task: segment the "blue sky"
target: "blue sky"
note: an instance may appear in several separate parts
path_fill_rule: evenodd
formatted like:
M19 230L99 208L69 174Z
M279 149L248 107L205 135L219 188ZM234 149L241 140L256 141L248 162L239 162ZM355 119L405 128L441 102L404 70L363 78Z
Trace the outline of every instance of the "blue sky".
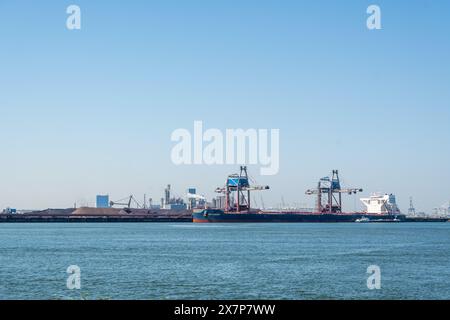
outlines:
M280 172L275 176L258 176L259 168L250 168L258 183L271 185L272 191L264 193L265 205L280 203L314 203L303 193L333 169L340 169L344 185L364 188L364 195L379 191L395 193L402 209L406 212L409 196L413 196L417 209L427 211L449 200L450 121L450 4L442 1L132 1L41 1L2 1L0 5L0 179L0 208L8 206L23 208L69 207L75 203L93 205L96 193L109 193L114 200L133 194L142 199L144 193L158 200L166 183L171 183L176 193L182 196L187 187L194 186L207 195L224 182L225 175L236 171L236 166L174 166L170 159L170 133L177 128L192 129L194 120L203 120L205 128L279 128L281 137ZM382 15L382 30L369 31L366 27L366 8L371 4L380 5ZM80 5L82 30L66 30L66 7L71 4ZM357 207L355 199L347 199L347 210Z

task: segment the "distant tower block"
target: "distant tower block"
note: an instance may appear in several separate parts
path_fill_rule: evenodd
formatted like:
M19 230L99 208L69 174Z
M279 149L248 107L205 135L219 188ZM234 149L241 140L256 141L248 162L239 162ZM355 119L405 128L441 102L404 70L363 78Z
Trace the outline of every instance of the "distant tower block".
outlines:
M165 190L165 197L164 206L168 206L166 205L170 204L170 194L171 186L172 185L168 184L166 189Z
M192 194L196 194L196 188L189 188L188 191L188 193Z
M197 199L193 197L192 196L189 200L188 198L189 206L191 208L195 208L197 205ZM188 190L188 194L191 195L196 195L196 188L189 188Z
M96 207L99 208L108 208L110 205L109 199L109 195L97 195L96 198Z

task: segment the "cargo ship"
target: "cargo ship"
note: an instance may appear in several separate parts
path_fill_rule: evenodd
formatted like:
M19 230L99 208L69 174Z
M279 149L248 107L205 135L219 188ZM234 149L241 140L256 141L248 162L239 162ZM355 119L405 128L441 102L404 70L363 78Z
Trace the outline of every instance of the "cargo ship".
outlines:
M224 199L223 208L206 208L193 211L193 222L198 223L240 222L244 223L293 222L355 222L363 220L370 222L397 222L405 220L405 216L401 214L395 203L395 195L376 196L361 199L368 209L366 212L342 212L342 194L354 194L364 191L360 188L341 188L338 170L333 170L331 176L320 179L316 188L307 190L305 194L317 196L316 207L313 211L281 210L267 210L250 208L251 191L270 190L269 186L250 185L246 166L241 166L239 174L233 174L228 176L224 187L217 188L216 192L222 194Z

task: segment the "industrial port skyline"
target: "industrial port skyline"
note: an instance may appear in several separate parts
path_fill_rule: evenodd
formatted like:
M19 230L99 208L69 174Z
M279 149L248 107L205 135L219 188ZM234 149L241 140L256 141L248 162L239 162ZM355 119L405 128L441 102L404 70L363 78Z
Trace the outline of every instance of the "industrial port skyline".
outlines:
M106 208L110 207L121 208L129 207L138 209L141 208L174 209L176 205L181 209L186 209L194 207L191 203L194 201L198 204L200 198L203 206L210 205L216 201L220 196L213 192L201 192L193 185L181 191L172 188L172 184L167 184L160 196L155 197L144 192L141 199L139 195L133 194L121 199L108 193L104 194L97 194L90 199L72 203L74 208L87 207ZM280 202L266 205L262 195L258 198L252 200L252 207L261 209L308 210L315 211L316 201L305 195L311 194L311 189L307 189L300 201L292 202L287 202L281 195ZM421 211L416 209L413 201L413 197L409 197L408 207L399 211L410 216L440 216L445 217L450 215L450 201L427 211ZM347 189L354 191L349 192L348 199L344 202L353 201L353 208L350 209L351 205L343 205L343 208L350 212L364 211L365 209L360 200L363 200L362 196L367 194L367 192L363 193L363 188L359 189ZM23 207L13 208L9 206L3 208L3 213L20 213L36 211L48 209L66 209L71 207L68 205L59 207L52 205L39 208L25 208ZM394 193L370 192L370 196L377 195L392 194ZM356 190L362 193L357 194Z

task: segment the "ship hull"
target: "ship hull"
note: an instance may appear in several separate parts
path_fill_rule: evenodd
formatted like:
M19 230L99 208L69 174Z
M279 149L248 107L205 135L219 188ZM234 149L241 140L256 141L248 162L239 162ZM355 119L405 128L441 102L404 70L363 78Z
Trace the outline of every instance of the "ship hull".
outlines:
M269 212L231 213L227 213L221 210L213 209L208 209L193 213L193 222L196 223L325 223L348 222L354 222L357 220L365 217L369 219L373 222L396 222L404 220L404 215L399 215L395 216L389 215L371 215L363 213L341 213L337 214L319 213L297 212Z

